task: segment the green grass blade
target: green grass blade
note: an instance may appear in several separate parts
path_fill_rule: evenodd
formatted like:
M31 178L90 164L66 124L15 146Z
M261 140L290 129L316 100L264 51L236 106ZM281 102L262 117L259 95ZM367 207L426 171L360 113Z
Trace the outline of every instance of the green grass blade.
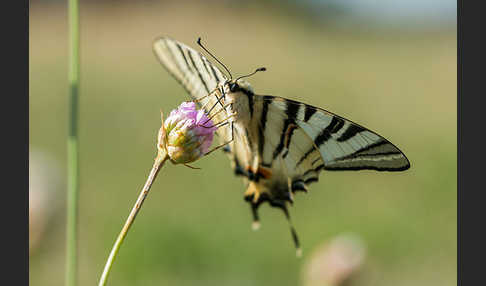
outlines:
M77 223L79 182L78 177L79 175L78 164L78 117L79 73L79 8L77 0L69 0L68 5L69 29L70 57L68 74L69 82L69 127L67 151L67 177L68 184L67 187L67 214L66 237L66 286L75 286L77 281Z

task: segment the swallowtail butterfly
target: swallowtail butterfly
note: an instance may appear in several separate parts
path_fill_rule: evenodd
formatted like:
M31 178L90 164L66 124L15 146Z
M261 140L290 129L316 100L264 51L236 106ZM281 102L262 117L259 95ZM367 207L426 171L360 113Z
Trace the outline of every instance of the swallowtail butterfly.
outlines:
M295 245L300 250L297 235L291 223L287 207L287 203L292 203L294 194L299 191L307 192L309 184L317 181L320 171L353 170L401 171L410 168L410 163L404 154L389 141L372 131L351 121L323 109L281 97L256 94L247 82L241 78L233 79L228 69L214 57L227 71L229 78L200 53L182 43L167 37L163 37L156 40L153 45L155 55L172 76L183 85L194 101L209 114L213 121L220 123L217 133L220 142L230 159L235 174L243 177L247 188L244 197L251 207L255 227L259 226L258 207L265 202L283 210L288 220ZM202 45L199 38L197 43L212 56ZM254 72L265 70L261 68Z

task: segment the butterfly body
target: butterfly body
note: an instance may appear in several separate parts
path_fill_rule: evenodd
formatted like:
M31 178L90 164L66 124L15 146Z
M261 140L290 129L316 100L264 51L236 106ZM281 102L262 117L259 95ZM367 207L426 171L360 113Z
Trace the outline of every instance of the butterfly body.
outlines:
M238 79L229 79L215 66L200 53L177 41L166 37L154 41L154 52L162 64L182 85L196 102L217 122L223 125L216 132L220 141L229 157L235 174L243 177L246 187L244 197L251 205L254 221L259 221L257 209L264 201L283 210L290 224L290 219L287 209L287 203L292 203L294 194L300 191L307 192L309 183L318 181L320 171L353 170L399 171L407 170L411 165L407 158L395 145L376 133L347 119L317 107L281 97L256 94L248 82ZM290 225L294 241L298 246L298 240L294 228Z
M274 206L279 205L283 205L284 201L292 201L291 186L287 175L280 160L282 154L278 154L269 156L269 150L265 150L264 146L265 142L264 129L266 125L268 113L268 105L264 101L275 97L256 95L251 86L246 81L229 81L222 88L225 90L222 99L222 104L229 104L231 113L236 115L232 121L233 125L234 139L229 144L229 151L230 158L234 162L235 174L244 176L247 184L247 189L244 195L247 200L254 204L259 204L264 201L269 200ZM232 147L240 150L239 154L235 154L231 153ZM244 143L239 146L235 146L236 142L240 142ZM277 152L283 152L285 148L280 148Z

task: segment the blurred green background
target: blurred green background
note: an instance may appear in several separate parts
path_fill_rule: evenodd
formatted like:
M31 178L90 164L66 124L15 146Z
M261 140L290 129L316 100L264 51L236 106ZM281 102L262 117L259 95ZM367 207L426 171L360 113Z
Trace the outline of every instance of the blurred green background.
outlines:
M412 168L404 173L354 172L322 172L318 183L311 185L309 194L299 194L290 210L303 245L304 256L297 260L283 213L266 205L261 208L262 229L252 233L250 208L243 200L244 187L240 178L234 177L225 153L218 152L195 163L202 171L170 165L164 167L125 242L109 279L109 285L306 285L306 268L319 246L344 233L354 233L366 244L366 257L349 285L456 285L456 210L456 97L457 83L455 14L448 20L425 21L427 14L420 14L418 18L397 17L397 22L353 10L353 5L340 6L337 1L307 1L303 4L289 1L81 1L80 173L79 270L80 285L96 285L110 250L150 170L156 151L156 135L160 126L160 109L168 112L189 97L157 61L151 50L152 41L158 36L168 35L193 47L198 36L238 76L263 65L269 70L249 79L257 93L278 95L324 108L370 128L396 144L411 160ZM35 234L33 222L42 221L40 239L30 251L30 285L63 285L65 250L65 184L68 86L67 81L68 53L66 4L62 1L30 1L30 148L50 158L50 163L31 164L31 194L44 197L38 205L46 210L31 215L31 240ZM44 179L32 184L33 175L45 174Z

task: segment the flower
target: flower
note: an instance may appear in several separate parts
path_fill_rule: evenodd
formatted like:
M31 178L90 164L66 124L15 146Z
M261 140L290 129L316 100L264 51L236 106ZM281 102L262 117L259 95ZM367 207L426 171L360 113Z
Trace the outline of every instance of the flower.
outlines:
M213 140L214 134L217 128L203 110L197 110L195 102L183 102L178 108L172 111L163 123L159 133L159 141L158 148L166 151L171 161L176 164L183 164L195 161L208 152Z
M106 263L98 285L105 285L114 260L128 232L143 204L158 173L163 165L169 160L175 164L186 164L194 161L207 154L217 128L207 116L203 110L197 110L194 102L183 102L177 109L172 111L165 122L161 111L162 125L158 134L158 141L157 146L158 152L149 175L140 193L134 206L114 244ZM185 165L189 167L194 168L188 165ZM220 147L216 147L214 150Z
M303 267L304 283L305 286L325 285L333 286L344 285L357 274L364 263L366 258L366 246L361 237L355 234L340 234L328 242L321 245L318 249L314 251L311 257Z
M63 181L62 170L59 163L51 153L34 146L29 146L29 256L37 252L39 247L45 238L46 231L55 223L54 217L58 215L61 210L61 202L58 198L64 182Z

